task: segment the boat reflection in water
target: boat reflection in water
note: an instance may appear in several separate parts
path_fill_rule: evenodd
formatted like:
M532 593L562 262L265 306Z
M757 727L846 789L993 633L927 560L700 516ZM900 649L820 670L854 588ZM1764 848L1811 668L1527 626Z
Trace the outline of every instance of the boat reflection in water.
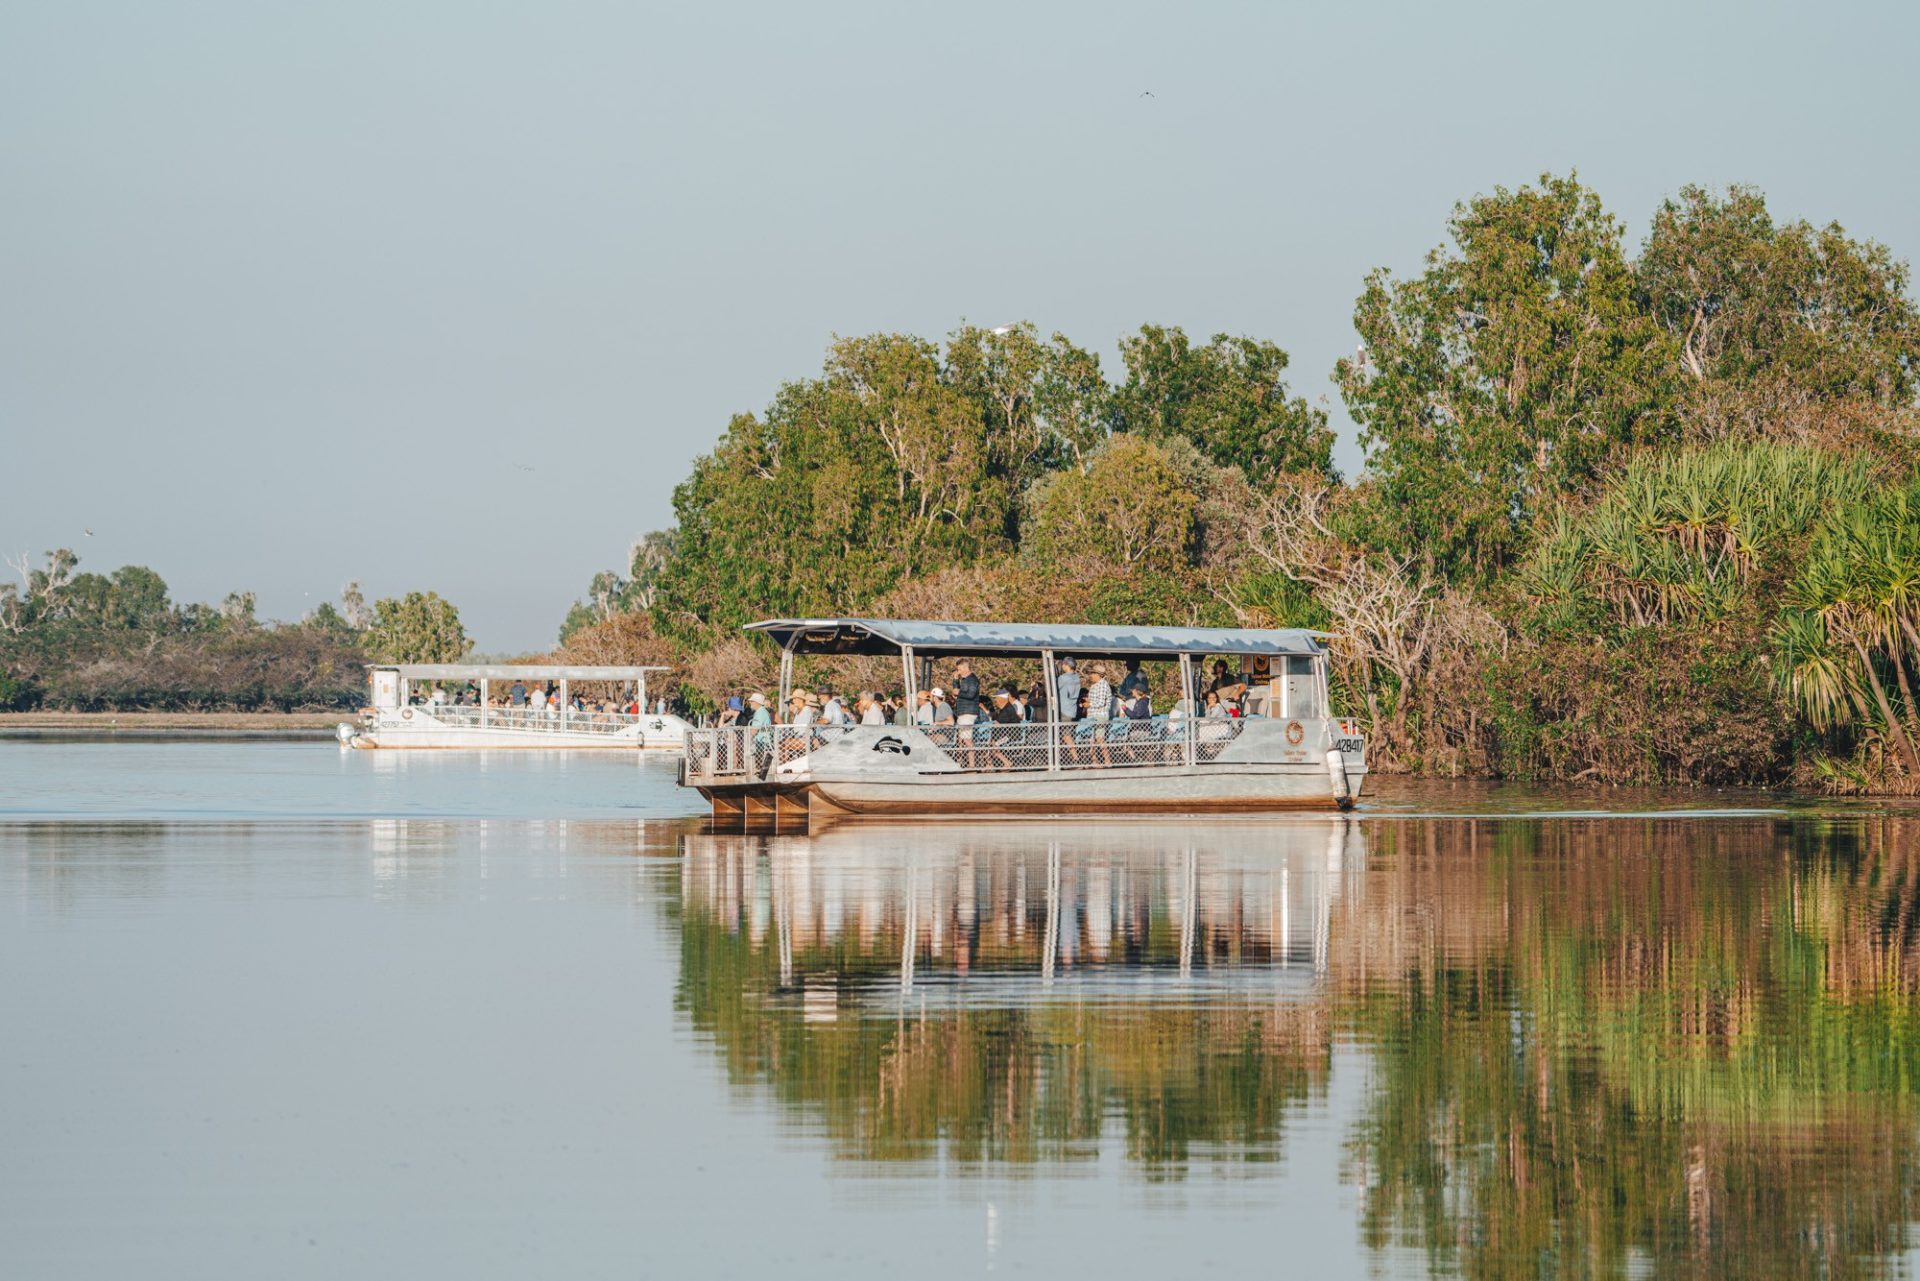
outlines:
M1335 1072L1363 1074L1341 1161L1323 1173L1352 1187L1366 1245L1422 1249L1433 1268L1470 1275L1871 1275L1888 1271L1907 1248L1920 1167L1913 1096L1920 1068L1920 825L1908 819L1283 820L1177 824L1040 823L841 828L811 838L693 834L682 839L680 1008L741 1083L758 1083L848 1159L961 1165L1087 1162L1115 1143L1148 1178L1174 1180L1199 1167L1254 1175L1284 1154L1288 1125L1329 1117Z

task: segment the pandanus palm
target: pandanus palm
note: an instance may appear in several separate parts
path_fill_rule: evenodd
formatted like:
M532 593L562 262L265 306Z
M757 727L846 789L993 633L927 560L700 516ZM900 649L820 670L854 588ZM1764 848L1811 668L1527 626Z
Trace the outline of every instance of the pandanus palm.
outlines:
M1817 535L1791 588L1789 604L1775 630L1776 673L1817 728L1833 722L1832 680L1820 668L1838 652L1852 655L1847 685L1861 720L1882 730L1893 743L1909 776L1920 779L1920 754L1914 747L1920 709L1907 671L1920 655L1920 645L1914 644L1916 588L1920 588L1920 538L1916 538L1905 494L1890 499L1860 504L1836 515ZM1899 688L1899 709L1887 689L1882 672L1891 672ZM1871 694L1871 709L1858 691Z

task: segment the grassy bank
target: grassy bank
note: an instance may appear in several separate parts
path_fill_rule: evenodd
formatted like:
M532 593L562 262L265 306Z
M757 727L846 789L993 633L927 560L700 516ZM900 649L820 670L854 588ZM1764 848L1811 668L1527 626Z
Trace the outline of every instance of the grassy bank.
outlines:
M219 712L199 713L175 712L69 712L36 711L0 713L0 733L69 734L130 733L187 736L211 734L269 734L308 737L331 736L335 725L347 717L340 713L322 712Z

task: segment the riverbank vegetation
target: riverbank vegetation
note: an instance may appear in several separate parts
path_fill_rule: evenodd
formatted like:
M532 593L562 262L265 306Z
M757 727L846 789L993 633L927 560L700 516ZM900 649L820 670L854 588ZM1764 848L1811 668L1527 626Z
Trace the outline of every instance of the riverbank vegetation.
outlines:
M1905 262L1834 225L1776 221L1758 191L1686 189L1657 209L1635 254L1619 219L1573 175L1462 203L1418 270L1369 274L1354 307L1360 347L1330 371L1366 451L1359 476L1336 474L1327 408L1292 384L1289 354L1267 340L1148 324L1124 339L1111 377L1095 352L1030 325L958 328L942 343L895 333L836 339L818 376L784 384L763 414L739 414L675 493L675 527L640 540L625 573L602 573L561 629L569 657L672 662L695 710L731 689L771 678L772 658L738 636L739 624L774 614L857 614L993 619L1313 626L1331 631L1341 700L1365 719L1377 768L1630 783L1774 784L1801 780L1855 791L1920 789L1920 534L1914 526L1920 327Z
M80 571L78 557L62 548L36 567L23 557L12 563L22 582L0 585L0 711L294 711L356 708L365 701L364 662L378 661L452 661L470 648L454 607L432 593L413 593L367 606L357 585L349 585L338 607L327 601L297 623L261 622L251 593L232 593L219 606L174 603L162 577L144 566L125 566L107 575Z

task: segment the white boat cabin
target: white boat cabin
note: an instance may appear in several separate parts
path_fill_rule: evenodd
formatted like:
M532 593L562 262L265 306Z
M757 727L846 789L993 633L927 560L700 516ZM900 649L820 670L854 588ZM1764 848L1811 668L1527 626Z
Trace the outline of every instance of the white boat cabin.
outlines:
M689 723L648 699L647 674L669 670L661 667L530 664L385 664L369 666L370 704L358 726L341 725L339 737L344 744L363 749L422 748L613 748L679 751Z

